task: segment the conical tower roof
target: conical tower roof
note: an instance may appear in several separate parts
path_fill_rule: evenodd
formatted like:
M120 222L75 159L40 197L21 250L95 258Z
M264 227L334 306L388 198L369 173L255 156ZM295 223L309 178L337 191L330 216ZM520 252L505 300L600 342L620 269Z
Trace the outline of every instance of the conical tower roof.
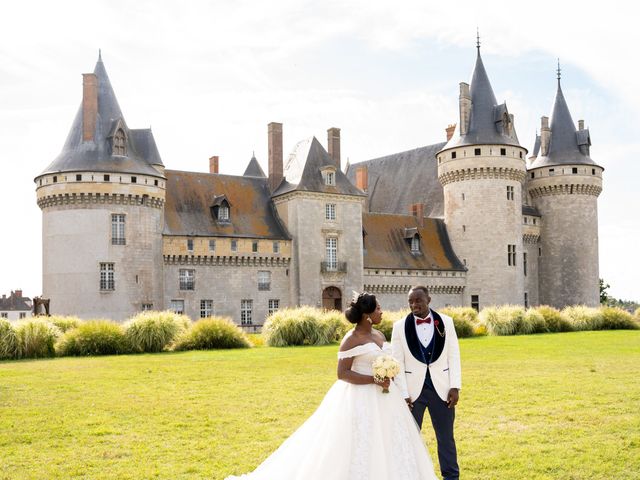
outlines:
M244 176L256 177L263 178L267 178L263 170L257 160L254 153L243 175Z
M550 130L550 136L549 147L546 155L537 157L529 168L537 168L545 166L568 164L597 164L589 157L589 148L591 144L588 128L577 131L563 93L559 76L558 77L558 84L549 126Z
M470 84L470 90L471 104L468 129L465 134L460 134L460 121L457 125L452 137L443 149L469 145L478 145L491 144L520 146L513 124L505 103L498 105L480 53L480 49L478 44L475 65Z
M163 177L152 165L163 165L154 139L150 129L130 130L127 126L100 55L94 70L97 82L97 115L93 140L83 140L83 105L81 104L60 155L40 174L91 170L101 172L142 174ZM112 155L112 138L117 129L121 129L125 132L126 142L126 155Z

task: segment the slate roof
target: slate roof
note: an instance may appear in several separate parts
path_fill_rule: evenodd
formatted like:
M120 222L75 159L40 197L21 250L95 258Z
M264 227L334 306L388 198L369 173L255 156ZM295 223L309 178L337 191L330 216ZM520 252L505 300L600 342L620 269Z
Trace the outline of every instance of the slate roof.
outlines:
M98 82L98 111L94 141L82 141L83 111L81 104L61 152L51 164L45 168L41 175L50 173L94 170L92 171L144 174L162 178L162 175L151 165L163 165L150 129L138 130L130 130L127 126L118 103L103 63L100 57L94 69ZM110 137L117 125L121 126L126 133L127 141L126 150L127 156L115 156L111 154L111 144Z
M419 226L417 218L411 215L406 215L371 213L364 213L363 218L363 228L366 233L364 241L364 268L451 270L465 271L466 269L454 253L443 220L430 218L424 218L424 226ZM420 236L421 254L411 254L410 239L415 232Z
M421 203L425 205L425 216L430 217L444 217L444 198L442 186L438 180L437 169L436 153L444 147L445 143L438 143L350 165L346 175L351 182L355 183L356 171L358 167L366 165L368 169L368 181L369 211L392 214L409 214L411 204Z
M588 129L577 131L561 88L560 79L558 79L558 84L549 126L551 131L549 148L546 156L538 156L528 168L533 169L548 166L567 164L580 164L597 165L589 156L589 149L591 142ZM534 154L538 153L534 147ZM536 138L536 144L540 140Z
M328 153L314 136L298 143L293 150L284 166L284 179L280 186L274 191L273 196L281 195L293 191L303 191L329 193L359 196L365 196L365 194L354 186L340 169L335 167L335 163ZM323 168L333 166L335 170L335 186L326 185L321 172Z
M0 310L5 311L29 311L32 309L31 300L27 297L18 296L12 291L10 297L3 296L3 298L0 298Z
M254 177L267 178L263 170L257 160L254 153L243 175L244 176L250 176Z
M164 234L179 236L213 236L276 239L286 240L291 238L286 229L279 219L271 200L267 179L263 178L166 170L166 193ZM230 222L218 222L212 217L211 208L215 202L224 198L230 205Z
M460 124L458 123L452 137L443 149L461 146L491 144L520 146L514 126L512 124L510 132L506 129L505 121L510 121L505 103L498 105L478 48L476 62L470 85L471 107L469 122L469 127L465 135L460 135Z

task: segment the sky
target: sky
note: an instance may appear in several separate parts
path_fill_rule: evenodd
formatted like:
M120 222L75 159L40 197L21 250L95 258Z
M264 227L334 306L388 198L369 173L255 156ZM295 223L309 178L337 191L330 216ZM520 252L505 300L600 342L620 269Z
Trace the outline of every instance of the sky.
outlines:
M598 200L600 275L610 286L609 293L618 298L640 301L640 256L635 248L640 237L640 195L638 191L640 139L636 132L640 123L639 56L632 51L640 46L640 32L636 24L638 9L632 2L548 2L461 1L451 2L354 0L222 1L27 1L5 4L0 20L0 217L0 295L20 288L27 297L42 294L41 213L36 203L34 178L59 154L82 98L82 73L93 72L99 50L129 128L151 128L166 168L207 172L209 156L220 156L220 173L242 174L253 153L267 172L267 123L283 122L285 156L299 140L315 135L326 147L327 128L340 127L342 160L352 163L443 141L447 125L458 122L458 84L470 81L476 54L476 33L479 28L482 57L498 101L506 101L522 145L531 150L541 115L550 115L557 84L556 69L560 60L563 90L575 123L583 118L592 136L591 157L605 169L603 191Z

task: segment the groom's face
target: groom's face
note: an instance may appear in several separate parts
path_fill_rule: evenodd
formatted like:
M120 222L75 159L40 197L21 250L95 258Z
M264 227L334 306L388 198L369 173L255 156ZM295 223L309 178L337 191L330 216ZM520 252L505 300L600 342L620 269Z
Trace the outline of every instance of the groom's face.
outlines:
M408 300L409 306L413 314L418 317L423 318L427 316L429 312L429 308L430 298L423 290L419 289L420 290L413 290L409 293Z

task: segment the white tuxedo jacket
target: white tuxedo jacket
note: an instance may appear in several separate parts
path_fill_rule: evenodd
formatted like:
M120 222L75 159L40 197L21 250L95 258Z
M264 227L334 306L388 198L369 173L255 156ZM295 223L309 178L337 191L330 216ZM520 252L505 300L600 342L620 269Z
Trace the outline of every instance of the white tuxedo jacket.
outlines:
M447 401L448 393L451 388L461 388L461 367L458 341L453 321L450 317L431 310L433 321L439 321L438 328L445 333L443 338L434 327L434 353L431 359L423 362L418 336L416 331L414 314L410 313L407 317L394 323L391 342L393 356L400 362L400 373L395 377L394 381L401 391L404 397L415 401L421 394L427 373L429 369L433 384L438 395L442 400Z

